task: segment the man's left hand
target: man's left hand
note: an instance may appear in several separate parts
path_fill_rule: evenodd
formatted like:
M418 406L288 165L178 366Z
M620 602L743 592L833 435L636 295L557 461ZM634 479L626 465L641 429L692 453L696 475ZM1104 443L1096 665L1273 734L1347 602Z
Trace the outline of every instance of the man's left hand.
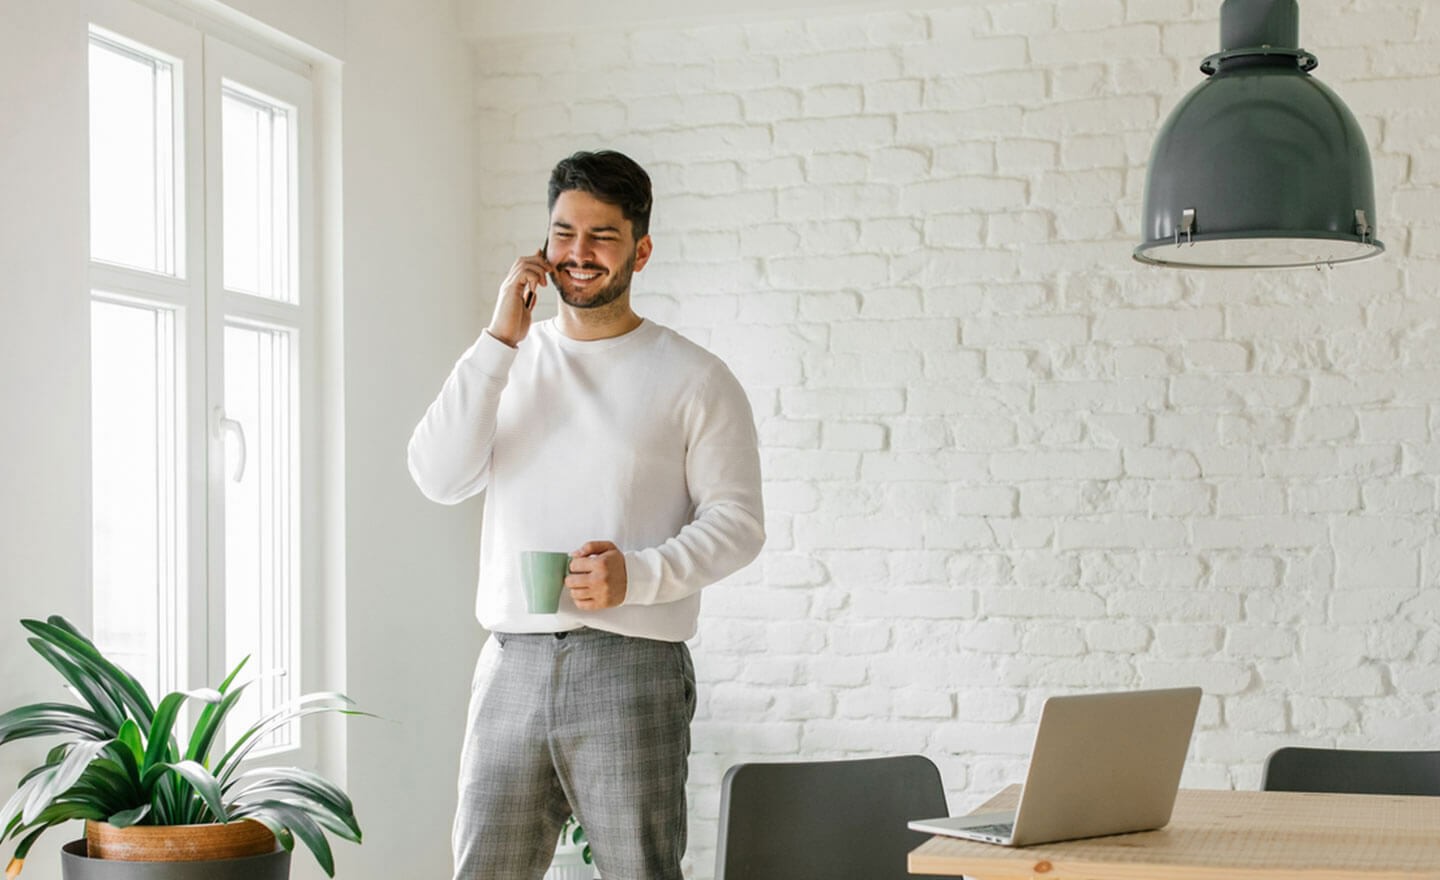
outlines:
M624 554L610 541L590 541L571 554L570 573L563 581L577 608L586 611L596 611L621 605L626 597L627 578Z

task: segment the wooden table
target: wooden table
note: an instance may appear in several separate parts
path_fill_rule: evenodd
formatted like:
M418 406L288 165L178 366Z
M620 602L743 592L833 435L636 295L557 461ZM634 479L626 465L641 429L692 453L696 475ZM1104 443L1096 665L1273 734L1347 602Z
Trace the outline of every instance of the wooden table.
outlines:
M910 873L953 876L965 875L982 880L1253 880L1440 880L1440 798L1267 792L1181 790L1170 825L1155 831L1019 848L1004 847L937 836L909 853ZM981 807L978 811L1013 809L1021 787L1015 784Z

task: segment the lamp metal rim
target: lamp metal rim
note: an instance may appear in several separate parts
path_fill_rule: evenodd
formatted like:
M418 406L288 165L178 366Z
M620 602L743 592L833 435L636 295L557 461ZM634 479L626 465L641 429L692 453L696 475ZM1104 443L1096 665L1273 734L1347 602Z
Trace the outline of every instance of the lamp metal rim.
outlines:
M1147 265L1171 268L1184 268L1210 270L1244 270L1289 269L1328 266L1362 262L1379 257L1385 252L1385 244L1377 239L1353 235L1319 233L1296 230L1247 230L1242 232L1197 234L1181 245L1168 238L1143 242L1132 251L1132 258L1137 262ZM1355 256L1317 261L1296 261L1281 263L1237 263L1233 264L1188 262L1183 259L1160 259L1152 255L1170 247L1179 252L1192 243L1244 240L1272 240L1276 239L1308 239L1330 241L1366 246L1368 250Z
M1207 56L1198 67L1207 77L1214 76L1221 72L1221 65L1225 62L1236 58L1262 56L1279 58L1286 57L1294 59L1297 70L1303 73L1309 73L1318 67L1318 57L1304 49L1266 46L1224 50Z

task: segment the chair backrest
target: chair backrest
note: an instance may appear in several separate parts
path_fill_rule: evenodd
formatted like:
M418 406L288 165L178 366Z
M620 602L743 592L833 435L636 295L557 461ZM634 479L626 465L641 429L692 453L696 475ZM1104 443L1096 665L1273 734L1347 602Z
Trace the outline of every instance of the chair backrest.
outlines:
M947 805L939 771L927 757L914 755L865 759L785 763L746 763L729 768L722 783L715 880L913 880L906 867L907 852L924 842L928 836L907 830L906 821L946 815Z
M1262 785L1266 791L1281 791L1440 796L1440 751L1387 751L1290 747L1284 747L1273 752L1266 761Z

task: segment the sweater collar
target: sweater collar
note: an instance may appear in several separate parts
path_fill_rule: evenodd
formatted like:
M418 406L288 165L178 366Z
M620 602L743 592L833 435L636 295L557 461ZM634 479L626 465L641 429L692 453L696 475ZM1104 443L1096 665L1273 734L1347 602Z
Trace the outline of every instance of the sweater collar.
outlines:
M557 345L566 351L583 354L603 352L624 344L643 339L653 334L658 326L648 319L642 319L637 327L621 335L594 340L575 340L561 333L556 322L553 318L541 323L540 327Z

